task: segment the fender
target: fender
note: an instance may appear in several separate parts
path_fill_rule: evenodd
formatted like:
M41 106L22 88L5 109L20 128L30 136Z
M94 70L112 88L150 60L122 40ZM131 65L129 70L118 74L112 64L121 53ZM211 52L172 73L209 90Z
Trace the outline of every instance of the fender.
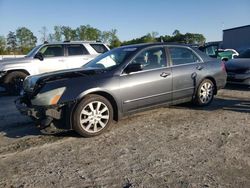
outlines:
M25 66L21 65L15 66L17 65L10 66L12 65L6 65L3 70L7 72L19 71L21 70L26 72L30 75L40 74L38 73L38 69L35 67L34 69L34 66Z

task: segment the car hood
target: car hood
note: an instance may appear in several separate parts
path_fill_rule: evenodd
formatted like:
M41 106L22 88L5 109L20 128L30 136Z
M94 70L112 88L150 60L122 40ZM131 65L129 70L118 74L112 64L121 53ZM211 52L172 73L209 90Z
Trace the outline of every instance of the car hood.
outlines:
M250 69L250 59L248 58L238 58L230 60L225 63L226 69L228 71L241 70L245 70Z
M77 77L83 77L88 76L95 75L99 73L103 73L104 71L101 69L92 68L90 69L76 68L74 69L70 69L45 73L38 75L33 76L36 77L37 77L38 82L45 82L57 80L72 78Z
M27 57L23 57L21 58L13 58L0 60L0 66L6 66L4 65L14 64L19 63L17 64L22 63L27 63L27 59L28 60L32 59Z

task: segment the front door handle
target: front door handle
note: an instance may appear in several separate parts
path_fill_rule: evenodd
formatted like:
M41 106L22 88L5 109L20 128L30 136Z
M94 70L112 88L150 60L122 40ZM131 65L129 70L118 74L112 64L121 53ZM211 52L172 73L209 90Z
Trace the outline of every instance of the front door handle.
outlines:
M202 70L204 67L200 65L199 65L195 68L198 70Z
M170 75L170 73L164 72L163 71L160 75L160 76L165 78Z

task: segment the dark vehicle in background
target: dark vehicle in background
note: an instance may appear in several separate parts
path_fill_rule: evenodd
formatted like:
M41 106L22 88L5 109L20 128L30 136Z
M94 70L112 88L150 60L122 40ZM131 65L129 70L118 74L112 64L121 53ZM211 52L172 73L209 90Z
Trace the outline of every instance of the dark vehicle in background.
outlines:
M228 83L237 84L247 85L250 86L250 49L247 49L247 50L240 54L237 58L230 60L229 61L225 63L226 69L228 75L227 80Z
M107 129L113 120L117 121L123 116L153 107L157 107L165 105L172 105L192 101L199 106L205 106L211 103L218 90L224 87L226 83L226 75L224 63L218 60L210 58L198 49L183 45L172 45L161 43L144 44L125 46L114 49L99 56L79 69L75 69L55 72L27 77L24 82L24 90L21 97L16 101L16 105L21 113L31 116L43 128L53 124L58 128L73 129L83 136L88 137L98 135Z

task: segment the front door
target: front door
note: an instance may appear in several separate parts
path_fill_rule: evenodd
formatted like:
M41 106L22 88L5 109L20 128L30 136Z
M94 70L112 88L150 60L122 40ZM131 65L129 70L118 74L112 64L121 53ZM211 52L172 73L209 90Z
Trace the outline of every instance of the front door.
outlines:
M172 78L171 69L167 65L165 50L163 47L153 47L139 52L131 62L132 63L141 63L144 68L140 71L128 74L123 73L120 77L120 92L121 100L123 108L123 112L127 112L155 105L161 103L170 102L172 98Z
M43 60L38 62L39 64L39 73L52 72L52 71L63 70L68 68L65 56L64 55L64 45L60 44L50 44L52 45L47 45L41 48L39 51L43 56L44 58Z

